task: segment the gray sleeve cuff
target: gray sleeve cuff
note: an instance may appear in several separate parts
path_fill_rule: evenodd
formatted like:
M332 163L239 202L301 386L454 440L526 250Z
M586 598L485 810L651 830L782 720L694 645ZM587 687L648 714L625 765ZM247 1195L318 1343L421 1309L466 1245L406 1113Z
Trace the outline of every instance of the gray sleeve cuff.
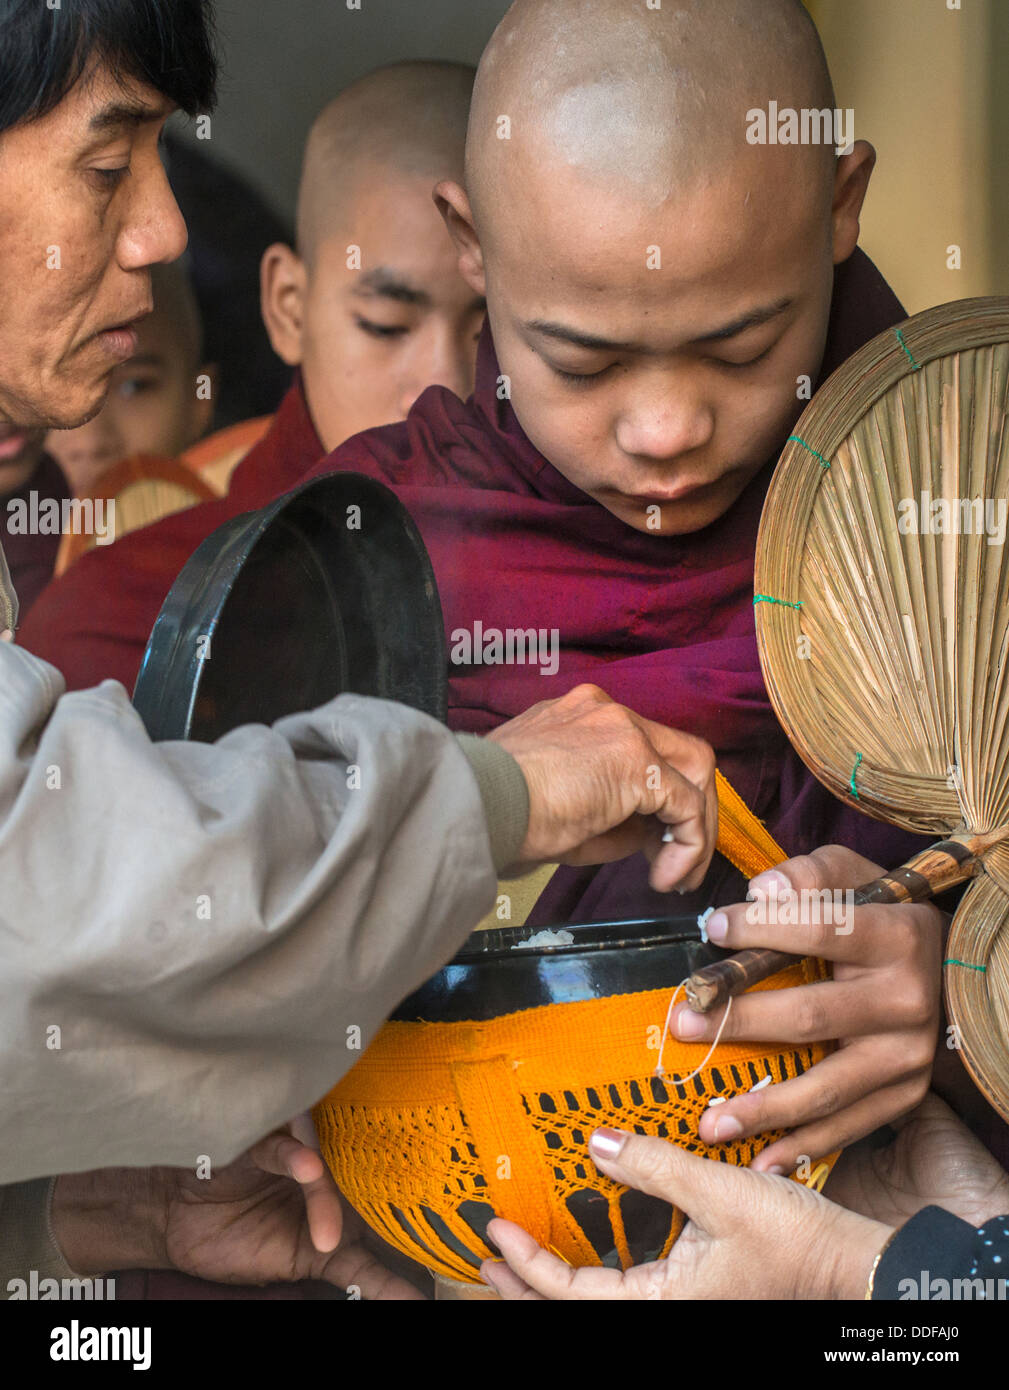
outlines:
M11 1298L10 1280L30 1281L31 1271L36 1271L39 1278L68 1278L74 1276L74 1272L67 1263L51 1230L50 1217L51 1201L55 1178L43 1178L0 1188L0 1298Z
M528 828L530 808L528 788L519 764L506 750L496 743L471 735L461 734L457 737L477 780L484 808L495 869L499 872L516 862Z

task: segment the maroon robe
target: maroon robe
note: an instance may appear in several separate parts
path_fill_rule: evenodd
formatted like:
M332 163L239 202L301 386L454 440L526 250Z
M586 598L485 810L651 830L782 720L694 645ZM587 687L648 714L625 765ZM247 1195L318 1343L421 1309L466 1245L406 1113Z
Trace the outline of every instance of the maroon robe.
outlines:
M18 628L17 643L54 665L64 674L69 690L86 689L107 678L118 680L129 690L133 688L150 631L175 578L202 541L232 516L260 507L297 485L325 452L311 422L300 386L296 381L285 398L267 434L249 452L233 473L229 493L223 498L186 509L120 538L112 546L92 549L44 591L30 619Z
M66 478L51 455L43 454L31 478L15 491L5 494L0 499L0 537L19 604L21 622L52 577L62 537L58 531L54 534L30 534L10 530L11 518L10 503L23 501L31 514L32 493L36 493L39 505L50 499L60 505L72 496Z
M525 437L509 403L497 398L499 370L489 329L481 341L475 395L464 404L444 388L432 387L418 400L405 423L359 434L324 460L297 382L288 395L271 432L237 469L228 498L178 514L85 558L41 598L18 640L63 669L74 689L111 675L132 686L150 629L178 569L202 540L228 517L266 502L311 477L342 469L364 472L392 486L420 526L435 567L451 651L455 633L474 629L559 629L560 667L553 677L520 665L453 665L450 670L450 723L455 729L485 731L536 702L590 680L643 715L708 738L718 753L719 765L789 854L804 853L823 843L841 842L883 865L895 866L925 842L850 810L819 785L788 745L769 704L758 661L753 614L753 560L759 516L773 468L773 459L726 514L702 533L668 538L638 532L621 522L560 475ZM642 855L617 865L558 871L529 919L536 924L687 912L742 897L742 878L718 858L700 892L671 900L650 890ZM821 381L862 345L906 316L869 259L858 252L838 270Z
M64 671L70 688L83 688L109 675L132 687L152 624L176 574L201 541L227 518L265 503L309 478L343 468L364 472L391 485L416 519L433 558L451 651L458 632L536 628L560 633L559 670L551 677L528 665L451 665L449 724L460 730L484 732L531 705L589 680L643 715L704 737L716 748L721 768L790 854L841 841L882 863L895 864L921 842L847 809L820 786L791 751L770 707L758 662L752 602L753 557L760 512L773 467L773 459L726 514L702 532L680 537L655 536L631 529L563 477L531 446L507 401L498 400L499 370L489 329L484 331L473 398L464 403L444 388L432 387L417 401L406 422L357 435L325 459L297 381L267 435L238 467L227 498L181 512L87 555L42 596L17 640ZM559 872L537 906L534 921L663 914L670 900L651 891L641 856L622 865ZM902 308L870 261L859 251L838 270L821 379L878 333L904 320ZM683 910L738 898L741 880L723 866L701 894L683 901Z

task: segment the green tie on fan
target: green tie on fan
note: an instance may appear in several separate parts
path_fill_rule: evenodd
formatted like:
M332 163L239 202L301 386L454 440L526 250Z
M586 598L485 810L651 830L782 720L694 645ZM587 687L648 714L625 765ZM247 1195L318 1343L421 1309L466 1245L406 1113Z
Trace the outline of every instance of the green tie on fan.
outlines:
M990 1102L1009 1120L1009 535L1009 299L978 299L931 309L868 344L831 377L806 410L782 455L769 490L758 539L755 575L755 617L763 672L774 708L793 745L816 776L836 795L877 819L941 842L856 894L856 902L917 901L971 879L952 920L945 969L946 1005L969 1071ZM702 1013L792 960L776 951L742 952L693 976L686 992Z

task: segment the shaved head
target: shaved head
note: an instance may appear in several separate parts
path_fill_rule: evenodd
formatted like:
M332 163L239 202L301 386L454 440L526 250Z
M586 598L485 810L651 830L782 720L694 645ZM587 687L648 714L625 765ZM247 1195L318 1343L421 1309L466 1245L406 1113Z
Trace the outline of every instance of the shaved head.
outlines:
M837 266L852 256L876 152L863 140L830 138L839 125L829 73L816 29L800 0L664 0L653 8L643 0L516 0L495 32L478 68L467 139L465 184L439 184L439 204L458 249L460 270L474 290L485 295L499 371L515 416L530 441L562 475L629 525L646 532L677 536L702 529L727 512L788 436L823 362ZM798 140L779 138L778 112L797 124Z
M656 207L709 177L746 150L746 112L775 100L782 107L823 109L836 103L818 32L800 0L664 0L661 10L615 0L516 0L497 29L482 58L473 98L467 150L466 183L478 222L492 215L494 201L510 201L525 165L555 166L613 191L619 185L644 206ZM835 161L832 148L820 147L806 155L820 163L828 187Z
M468 65L446 62L404 62L378 69L352 84L324 108L312 126L306 147L297 212L297 250L310 265L319 241L329 234L340 234L350 212L355 191L365 177L391 173L430 179L432 186L441 178L461 178L468 116L475 70Z

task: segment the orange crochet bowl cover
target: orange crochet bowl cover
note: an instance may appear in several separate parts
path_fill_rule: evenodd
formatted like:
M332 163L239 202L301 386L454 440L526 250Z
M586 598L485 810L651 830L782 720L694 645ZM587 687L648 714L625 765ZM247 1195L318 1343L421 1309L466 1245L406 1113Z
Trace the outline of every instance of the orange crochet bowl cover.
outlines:
M570 928L573 944L516 951L505 939L531 935L521 928L471 937L488 958L482 965L464 952L399 1009L355 1066L314 1110L323 1156L348 1200L386 1241L441 1276L476 1284L480 1260L496 1254L485 1238L487 1222L496 1214L514 1221L573 1265L602 1264L626 1268L667 1254L684 1223L681 1213L657 1199L613 1183L597 1170L586 1149L590 1133L601 1124L660 1137L722 1161L746 1165L776 1134L708 1148L696 1137L700 1116L714 1096L730 1097L748 1091L769 1075L776 1083L804 1073L829 1050L817 1045L721 1044L696 1078L678 1084L703 1061L709 1045L666 1040L662 1080L654 1073L672 989L693 970L724 954L701 944L697 926L665 922L666 935L640 939L628 929L652 924ZM822 962L804 960L756 988L783 988L827 977ZM535 1006L495 1012L487 993ZM823 1183L830 1160L818 1165L811 1184Z

